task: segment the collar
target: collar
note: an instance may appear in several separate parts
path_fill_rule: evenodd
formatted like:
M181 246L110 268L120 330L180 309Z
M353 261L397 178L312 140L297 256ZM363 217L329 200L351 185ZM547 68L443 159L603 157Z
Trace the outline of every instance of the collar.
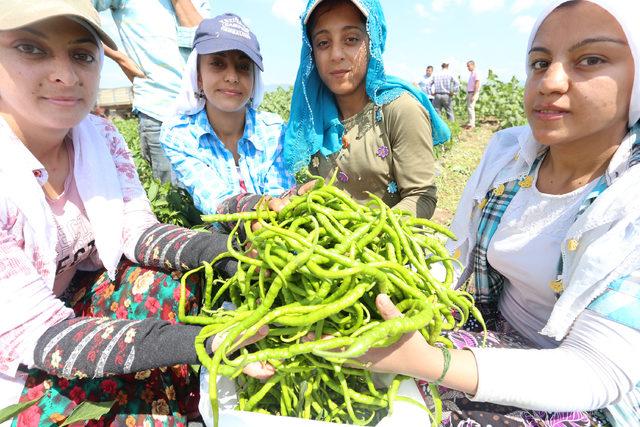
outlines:
M18 137L17 137L4 118L0 117L0 137L3 141L3 155L0 160L0 169L11 173L19 169L23 171L27 170L31 171L41 187L48 181L48 175L46 169L28 149Z
M511 176L515 172L519 177L527 173L535 161L547 148L535 140L529 127L518 136L518 142L519 150L516 156L515 169L507 168L504 173L511 172ZM608 186L629 168L629 161L633 144L637 142L640 131L640 125L637 125L626 134L610 161L606 171L605 176Z
M247 105L245 116L245 125L241 141L244 140L251 142L258 151L263 151L264 147L264 141L256 134L255 129L257 118L257 111ZM201 141L202 137L206 135L211 135L215 141L221 141L215 133L209 121L205 108L194 115L192 120L193 128L193 132L197 140Z

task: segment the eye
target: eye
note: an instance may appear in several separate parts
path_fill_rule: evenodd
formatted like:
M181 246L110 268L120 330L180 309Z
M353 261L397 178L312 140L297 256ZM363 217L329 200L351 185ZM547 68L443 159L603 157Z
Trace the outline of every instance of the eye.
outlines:
M319 49L323 49L329 46L329 42L326 40L319 40L315 42L315 47Z
M530 62L530 68L534 70L543 70L549 67L549 61L543 60L535 60Z
M243 72L250 72L251 68L251 63L242 63L244 64L239 64L238 69Z
M358 44L361 40L361 38L356 36L350 36L346 38L347 45L348 44L353 45Z
M73 59L80 62L88 64L94 63L96 60L94 55L93 54L80 52L81 53L77 53L73 54Z
M24 53L30 55L42 55L46 53L45 51L31 44L22 43L22 44L17 45L15 48L22 53Z
M590 56L582 58L579 62L579 65L584 66L593 66L601 64L605 62L606 61L602 58L597 56Z
M215 58L210 61L210 65L216 68L223 68L225 64L223 63L225 62L219 59Z

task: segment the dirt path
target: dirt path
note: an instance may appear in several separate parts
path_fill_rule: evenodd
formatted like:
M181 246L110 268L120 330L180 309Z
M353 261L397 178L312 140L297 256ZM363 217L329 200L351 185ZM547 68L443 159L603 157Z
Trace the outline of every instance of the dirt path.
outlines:
M442 173L435 179L438 191L438 204L433 219L440 223L448 225L452 219L466 182L478 164L486 145L494 131L495 126L477 126L474 130L463 130L458 141L438 160Z

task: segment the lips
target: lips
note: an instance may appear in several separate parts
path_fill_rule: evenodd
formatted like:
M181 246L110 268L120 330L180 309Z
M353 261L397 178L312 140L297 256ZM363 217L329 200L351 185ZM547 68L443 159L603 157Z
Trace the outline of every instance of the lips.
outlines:
M538 106L534 106L533 111L536 117L542 120L557 120L561 119L565 117L569 114L569 110L559 107L552 105L542 105Z
M341 77L347 74L351 70L347 69L341 69L339 70L334 70L330 72L330 75L337 77Z
M48 97L43 97L43 99L55 105L62 106L73 106L79 103L83 98L72 96L50 96Z
M242 94L243 93L239 91L234 89L227 89L223 88L218 90L221 93L228 96L241 96Z

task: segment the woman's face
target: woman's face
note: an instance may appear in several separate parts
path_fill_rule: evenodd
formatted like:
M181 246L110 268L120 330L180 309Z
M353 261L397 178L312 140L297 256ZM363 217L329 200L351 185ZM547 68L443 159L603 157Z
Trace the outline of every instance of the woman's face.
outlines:
M360 13L352 3L341 3L318 16L314 26L311 30L311 41L315 62L320 78L333 94L337 96L348 96L365 92L365 80L369 58L368 46L369 40L365 25L362 21Z
M244 109L252 95L254 78L253 74L254 66L253 61L243 52L234 50L210 54L200 55L200 60L198 78L198 83L204 92L206 99L207 109L211 108L225 112L236 112Z
M573 6L557 9L546 18L538 31L528 56L529 73L525 88L525 110L535 138L542 144L551 145L618 137L626 131L630 99L633 85L634 65L633 58L624 33L618 22L602 8L590 2L581 2Z
M100 62L98 45L92 35L81 25L74 21L62 17L49 19L16 30L0 31L0 114L9 116L20 126L28 126L34 128L65 130L77 125L91 110L95 104L100 78Z

